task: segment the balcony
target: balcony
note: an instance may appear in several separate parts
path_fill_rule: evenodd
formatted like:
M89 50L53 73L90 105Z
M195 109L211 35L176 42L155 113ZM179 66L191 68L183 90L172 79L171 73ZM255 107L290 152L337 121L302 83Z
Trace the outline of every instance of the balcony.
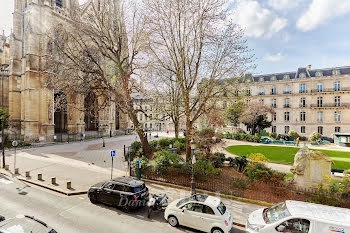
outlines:
M283 91L283 94L291 94L291 91Z
M326 108L341 107L350 107L350 103L327 103L323 104L311 104L310 107L313 108Z
M320 93L335 92L350 91L350 87L344 87L340 88L329 88L317 89L313 89L312 88L311 93Z
M271 107L273 108L277 108L277 105L276 104L272 104Z
M302 108L307 108L307 104L299 104L299 107Z
M257 94L260 96L265 95L265 93L261 92Z
M273 95L277 95L277 92L272 92L269 94Z
M299 90L299 93L308 93L308 91L306 90Z
M284 108L290 108L290 104L284 104Z

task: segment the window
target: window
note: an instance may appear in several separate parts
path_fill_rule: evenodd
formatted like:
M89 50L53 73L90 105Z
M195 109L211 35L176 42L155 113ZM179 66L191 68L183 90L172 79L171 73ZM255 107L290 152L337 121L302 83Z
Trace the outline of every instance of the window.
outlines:
M152 129L152 123L150 123L150 129Z
M340 122L341 120L341 116L340 112L335 111L334 114L334 121L336 122Z
M271 76L270 80L272 81L276 81L276 76Z
M322 107L323 105L323 97L317 97L317 107Z
M340 81L336 81L335 83L334 81L334 91L340 91L340 87L341 89L340 85Z
M212 208L206 205L203 205L203 213L212 215L216 215L215 214Z
M305 121L306 119L306 113L304 112L300 112L300 121Z
M291 77L287 74L283 76L283 79L287 80Z
M272 126L272 133L276 133L276 126Z
M276 87L272 87L271 92L272 95L278 94L277 93Z
M323 75L324 74L320 71L317 71L315 75L317 77L322 77Z
M305 126L301 126L301 133L305 133Z
M290 219L286 221L277 226L276 229L277 232L285 232L292 233L290 232L297 233L308 233L309 231L310 225L310 221L305 219Z
M300 99L300 107L306 107L306 98L304 97Z
M259 91L259 95L264 95L264 87L260 87Z
M288 85L284 86L284 94L290 94L290 87L291 86Z
M317 115L317 121L319 122L323 122L323 112L318 112Z
M289 121L290 119L290 112L286 112L285 111L284 116L285 121Z
M226 211L226 207L223 202L219 202L221 203L217 206L217 208L221 214L222 215L224 215Z
M285 108L289 108L290 106L290 99L289 98L285 98L284 101L284 106Z
M271 207L266 209L263 213L264 217L264 220L269 224L277 222L287 217L291 216L290 212L289 211L285 202L281 202L281 203L275 205Z
M300 73L299 76L299 78L306 78L306 74L304 73Z
M289 126L285 126L285 134L288 134L290 130L290 127Z
M341 105L340 100L340 96L335 96L334 100L334 104L337 108L338 107Z
M334 76L339 75L341 74L340 70L333 70L332 73Z
M250 96L251 95L251 91L250 88L247 88L246 92L247 96Z
M322 126L318 126L318 133L322 135L323 135L323 127Z
M56 0L55 3L56 1L56 6L62 8L63 6L62 0Z
M300 84L299 91L299 93L306 93L306 84Z
M264 104L264 99L259 99L259 103L262 104Z
M114 183L110 182L106 183L103 187L103 188L108 189L113 189L114 185Z
M145 129L147 129L147 123L145 123Z
M277 106L277 104L276 99L272 99L271 107L274 108L278 107Z
M189 203L185 205L184 208L190 211L198 212L202 213L203 211L203 206L202 204L194 203Z
M318 83L317 86L317 92L322 92L323 90L323 84L322 83Z
M274 113L272 115L272 121L276 121L277 119L277 115L278 114Z
M335 127L335 131L336 133L340 133L340 127Z
M260 77L259 80L260 82L264 82L264 77Z

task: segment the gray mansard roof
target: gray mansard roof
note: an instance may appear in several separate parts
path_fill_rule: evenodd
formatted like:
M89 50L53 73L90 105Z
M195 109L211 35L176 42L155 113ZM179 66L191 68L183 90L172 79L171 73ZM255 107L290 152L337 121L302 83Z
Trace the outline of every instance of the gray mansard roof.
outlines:
M331 76L333 75L333 71L336 70L340 72L339 76L340 75L349 75L350 73L350 66L346 66L342 67L338 67L328 68L321 69L307 70L307 68L298 68L296 72L291 72L277 73L271 74L253 75L252 77L255 82L259 82L261 78L264 78L264 81L274 81L270 79L275 76L275 80L283 80L285 75L289 75L289 79L296 79L300 78L300 74L304 73L306 78L316 77L317 72L321 72L322 75L317 75L320 76Z

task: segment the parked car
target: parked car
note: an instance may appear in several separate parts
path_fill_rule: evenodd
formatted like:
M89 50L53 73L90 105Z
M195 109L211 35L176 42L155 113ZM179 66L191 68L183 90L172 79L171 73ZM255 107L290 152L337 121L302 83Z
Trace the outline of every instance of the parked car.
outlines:
M15 218L10 219L0 222L0 232L9 233L19 232L24 233L57 233L55 230L42 221L35 218L31 216L26 216L20 215Z
M195 229L210 233L228 233L232 228L232 218L231 214L224 204L220 199L212 196L196 194L190 197L176 200L169 204L165 211L164 217L170 225L174 227L178 225L183 225Z
M311 233L322 233L337 232L341 233L350 232L350 210L344 208L334 207L316 204L297 201L285 201L269 208L263 208L255 211L249 215L246 226L246 233L276 233L280 232Z
M321 140L324 141L329 141L330 143L334 143L334 140L332 138L328 137L321 137Z
M136 178L132 177L123 176L107 181L96 184L91 187L88 192L88 197L92 203L102 203L118 207L121 207L126 210L134 209L140 207L146 206L147 202L149 198L149 194L148 189L143 181L137 180Z
M0 222L5 220L5 217L4 217L0 215Z

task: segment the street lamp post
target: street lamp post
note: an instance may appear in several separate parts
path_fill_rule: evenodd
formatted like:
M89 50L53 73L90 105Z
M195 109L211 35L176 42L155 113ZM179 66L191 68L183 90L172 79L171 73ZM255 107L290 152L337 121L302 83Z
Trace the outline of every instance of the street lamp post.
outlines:
M9 66L6 64L1 64L0 68L1 86L1 107L4 108L4 80L3 80L5 76L9 76L9 74L7 70L4 70ZM2 135L1 141L2 149L2 154L3 158L2 163L4 169L5 167L5 153L4 144L5 140L4 135L5 121L4 117L1 117L2 129L1 135Z
M196 194L195 187L195 183L194 168L196 161L195 155L194 152L196 148L196 142L192 139L190 144L191 146L192 163L192 169L191 186L191 195L192 195Z

